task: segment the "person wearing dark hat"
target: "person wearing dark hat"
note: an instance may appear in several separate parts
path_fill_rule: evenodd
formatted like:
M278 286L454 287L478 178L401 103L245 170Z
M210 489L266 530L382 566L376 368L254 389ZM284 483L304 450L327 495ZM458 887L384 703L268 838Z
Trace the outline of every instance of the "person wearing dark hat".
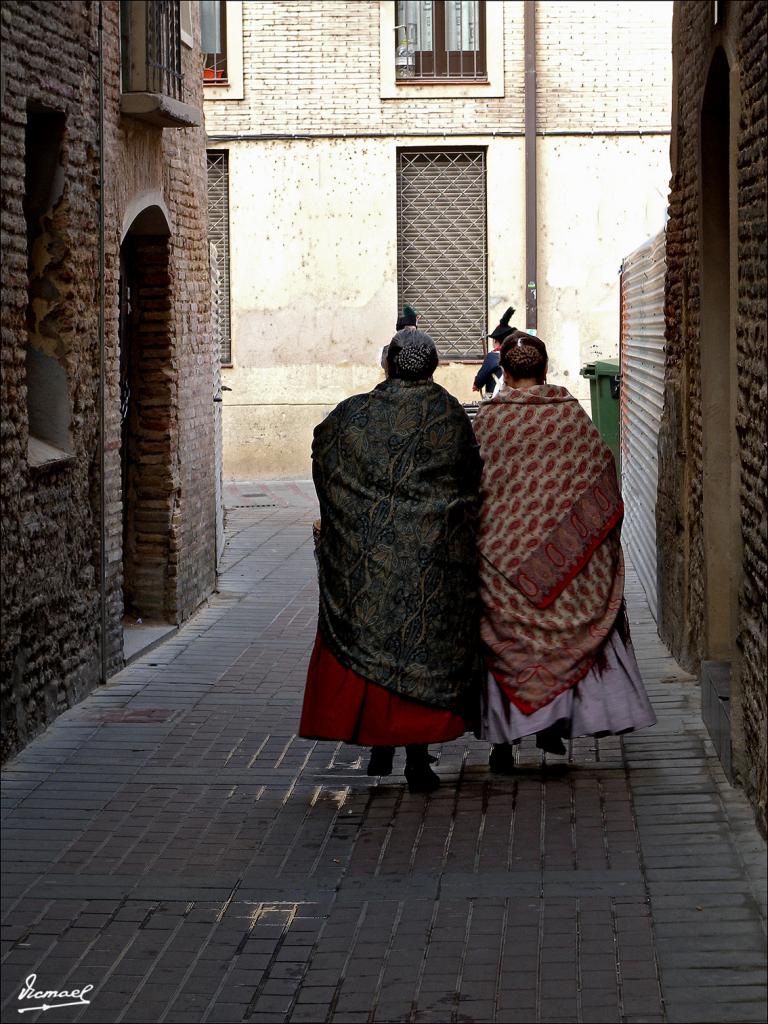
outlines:
M503 341L517 330L508 323L515 311L513 307L509 307L504 314L499 324L487 337L493 341L493 348L486 356L475 378L472 390L480 392L484 389L487 397L493 396L503 377L503 372L500 365L500 351Z
M407 327L411 328L415 330L417 326L417 313L411 306L406 304L403 308L402 314L398 319L396 325L396 331L400 331Z
M417 312L408 304L404 305L402 314L398 318L396 324L396 332L406 329L413 330L417 330ZM389 345L383 347L381 355L380 362L382 369L387 370L387 356Z
M389 342L387 379L368 392L345 399L315 429L312 450L313 476L321 511L316 547L320 599L317 635L308 670L299 734L304 738L341 741L372 748L368 776L391 775L396 746L406 747L405 777L411 792L427 792L439 785L427 744L452 741L466 731L478 689L478 578L475 532L481 464L471 425L460 403L431 378L439 360L434 342L423 331L402 329Z

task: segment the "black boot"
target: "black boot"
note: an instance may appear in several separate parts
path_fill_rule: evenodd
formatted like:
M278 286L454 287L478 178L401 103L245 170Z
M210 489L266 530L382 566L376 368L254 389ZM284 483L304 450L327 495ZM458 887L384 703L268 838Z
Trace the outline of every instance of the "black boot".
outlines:
M367 776L388 776L392 774L393 761L395 750L395 746L373 746L371 749L371 754L367 769Z
M545 729L536 733L536 743L537 747L545 752L555 755L565 755L567 751L563 741L564 738L568 738L569 724L566 720L562 719L557 721Z
M512 744L507 743L497 743L493 745L489 759L489 767L492 772L503 774L513 774L515 771L514 752Z
M427 744L412 744L406 746L406 766L404 772L410 793L431 792L440 786L440 780L430 767L431 757L428 752Z

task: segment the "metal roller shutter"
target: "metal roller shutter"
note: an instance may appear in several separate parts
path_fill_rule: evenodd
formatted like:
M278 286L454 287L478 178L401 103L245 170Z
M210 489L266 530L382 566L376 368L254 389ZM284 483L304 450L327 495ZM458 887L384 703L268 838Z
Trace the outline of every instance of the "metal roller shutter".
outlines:
M420 316L419 325L433 336L443 357L478 359L484 356L484 338L487 328L486 186L485 150L402 150L398 152L398 297L400 308L406 303L412 304Z
M230 262L229 213L229 167L227 151L207 151L208 217L208 239L215 246L216 262L219 275L219 310L218 317L221 346L221 363L231 364Z
M665 355L664 289L666 266L665 232L661 231L624 260L621 275L621 341L622 361L621 417L622 485L626 510L623 537L644 589L654 618L658 618L656 526L655 514L658 478L657 442L663 406Z

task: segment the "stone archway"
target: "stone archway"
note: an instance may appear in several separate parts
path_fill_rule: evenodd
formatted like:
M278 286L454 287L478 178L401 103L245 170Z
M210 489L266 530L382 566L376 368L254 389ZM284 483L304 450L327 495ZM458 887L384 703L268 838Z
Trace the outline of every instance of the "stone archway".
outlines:
M706 658L729 662L733 656L737 631L738 596L741 574L739 506L739 448L736 430L737 383L736 344L732 300L732 234L735 228L731 218L732 164L730 90L730 69L724 49L718 47L713 57L707 79L701 113L701 296L700 329L703 480L703 521L705 566Z
M177 374L173 362L172 303L169 270L169 227L162 209L150 205L137 214L123 240L120 252L120 368L121 474L123 502L123 601L125 614L150 622L174 622L176 617L174 518L179 496L179 482L175 454L178 415Z

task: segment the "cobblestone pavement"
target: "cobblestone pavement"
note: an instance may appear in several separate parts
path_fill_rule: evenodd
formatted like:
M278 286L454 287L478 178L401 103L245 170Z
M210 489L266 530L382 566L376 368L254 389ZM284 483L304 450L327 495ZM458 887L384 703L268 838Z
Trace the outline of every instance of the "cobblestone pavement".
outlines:
M36 990L70 991L91 983L90 1005L56 1009L55 1021L282 1022L744 1022L765 1020L765 851L744 798L726 783L699 718L699 691L662 648L635 577L628 586L635 646L661 721L655 728L624 739L576 740L571 759L542 757L526 743L516 777L489 775L486 745L469 737L436 748L443 787L431 796L408 795L400 774L378 781L365 777L365 751L295 737L306 665L315 629L316 593L310 524L316 513L311 484L244 484L229 487L228 543L218 595L181 630L62 717L10 764L4 774L3 1020L38 1020L41 1010L19 1019L19 991L32 973Z

